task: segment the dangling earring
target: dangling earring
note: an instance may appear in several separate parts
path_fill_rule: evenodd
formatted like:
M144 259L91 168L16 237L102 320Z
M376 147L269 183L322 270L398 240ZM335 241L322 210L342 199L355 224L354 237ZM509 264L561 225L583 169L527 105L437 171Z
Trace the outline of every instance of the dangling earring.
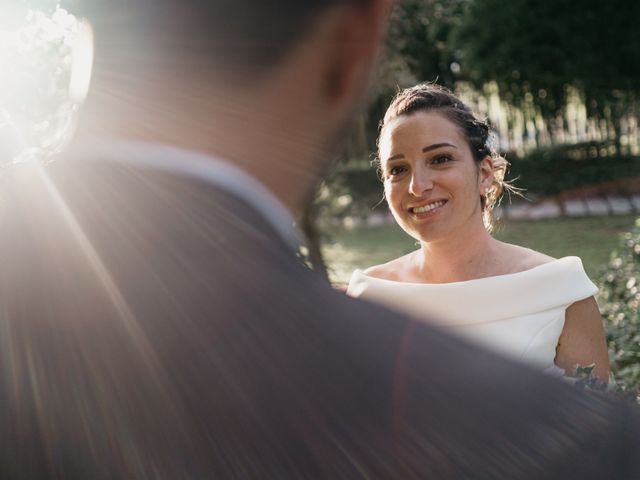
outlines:
M486 188L480 196L482 210L484 210L486 207L488 196L491 190L491 188Z

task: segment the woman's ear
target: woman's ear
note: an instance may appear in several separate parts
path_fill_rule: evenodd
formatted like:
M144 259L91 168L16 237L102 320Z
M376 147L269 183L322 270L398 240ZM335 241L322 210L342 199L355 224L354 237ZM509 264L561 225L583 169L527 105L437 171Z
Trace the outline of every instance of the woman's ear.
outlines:
M493 159L488 155L479 163L478 170L478 177L479 187L481 195L485 195L487 191L492 188L495 179Z

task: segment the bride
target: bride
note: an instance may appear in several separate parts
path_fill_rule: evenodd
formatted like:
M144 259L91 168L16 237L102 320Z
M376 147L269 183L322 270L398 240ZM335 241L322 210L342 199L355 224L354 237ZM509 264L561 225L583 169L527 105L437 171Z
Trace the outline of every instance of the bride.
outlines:
M597 289L584 272L580 258L574 257L556 259L529 249L501 242L491 236L491 209L502 194L507 161L496 153L488 123L477 119L469 108L447 89L434 84L421 84L400 92L389 106L382 123L378 145L381 176L388 205L397 223L421 246L407 255L353 274L347 292L353 296L366 298L409 313L418 319L434 321L453 332L542 369L558 367L571 376L577 365L595 364L594 374L601 379L608 380L609 365L601 318L594 296Z

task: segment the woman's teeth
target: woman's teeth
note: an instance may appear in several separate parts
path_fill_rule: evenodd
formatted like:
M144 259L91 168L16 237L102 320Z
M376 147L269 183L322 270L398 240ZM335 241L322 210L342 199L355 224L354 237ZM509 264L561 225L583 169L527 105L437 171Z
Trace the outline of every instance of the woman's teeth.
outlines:
M413 213L422 213L427 212L439 207L443 206L446 202L444 201L440 201L432 203L419 207L415 207L412 209Z

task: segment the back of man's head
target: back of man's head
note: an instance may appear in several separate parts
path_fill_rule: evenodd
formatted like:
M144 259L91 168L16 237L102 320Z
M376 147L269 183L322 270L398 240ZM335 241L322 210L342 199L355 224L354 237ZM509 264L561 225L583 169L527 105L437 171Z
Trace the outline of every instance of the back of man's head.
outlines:
M339 135L341 139L365 89L386 22L390 0L153 0L115 0L108 2L75 0L67 6L76 16L86 17L93 26L95 54L92 82L80 127L81 133L172 145L225 158L248 171L278 195L291 210L299 211L319 173L330 160ZM275 178L289 178L284 186ZM297 181L291 181L292 171Z
M371 0L276 0L267 2L263 0L116 0L108 2L97 2L90 0L71 0L69 8L77 15L88 17L96 31L98 47L108 48L110 60L148 68L166 62L197 58L206 61L208 67L222 79L229 79L234 82L256 80L265 74L294 48L309 29L316 17L331 6L366 4Z

